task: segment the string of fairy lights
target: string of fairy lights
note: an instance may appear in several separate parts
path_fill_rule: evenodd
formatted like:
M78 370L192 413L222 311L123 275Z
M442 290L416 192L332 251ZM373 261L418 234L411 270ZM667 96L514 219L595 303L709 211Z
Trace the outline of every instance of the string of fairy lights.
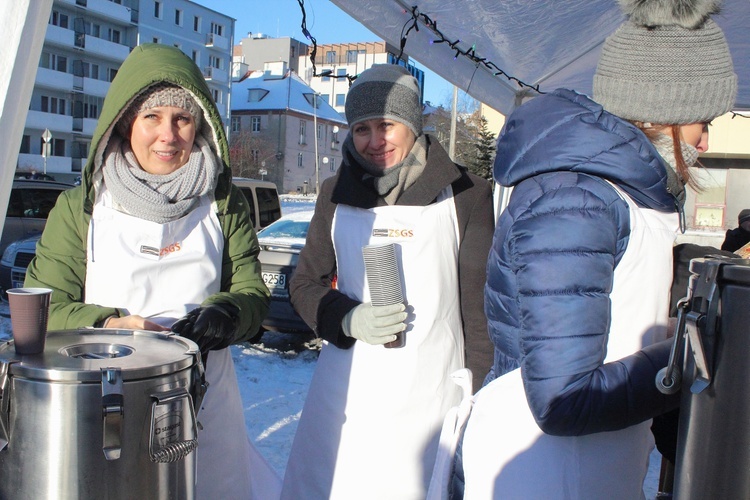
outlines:
M418 6L413 6L409 9L402 10L405 14L409 13L410 17L404 24L401 31L399 53L396 59L397 64L402 59L409 35L413 29L417 33L421 24L428 29L434 38L430 41L430 45L445 44L454 52L454 60L463 57L469 59L478 68L483 67L496 77L503 78L515 83L518 87L539 94L545 94L537 85L531 85L507 73L494 62L477 54L475 43L468 48L461 48L462 42L459 38L454 40L449 38L438 28L437 23L426 14L419 11ZM324 70L318 74L315 59L317 52L317 40L308 30L306 24L306 15L304 0L298 0L302 14L301 29L305 37L310 40L312 47L310 54L310 58L313 71L313 77L327 77L339 79L347 79L350 86L358 75L342 74L333 74L333 70ZM750 114L743 114L731 111L732 119L737 117L750 118Z

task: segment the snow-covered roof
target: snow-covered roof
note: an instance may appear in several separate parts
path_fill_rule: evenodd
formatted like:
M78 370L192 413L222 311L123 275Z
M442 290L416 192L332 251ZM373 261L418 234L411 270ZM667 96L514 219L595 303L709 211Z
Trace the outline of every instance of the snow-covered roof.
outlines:
M241 81L232 83L231 100L231 111L278 111L289 110L312 116L314 112L312 104L315 91L304 82L296 73L289 71L283 76L274 75L261 71L255 71ZM346 120L332 107L319 96L318 100L317 118L346 125ZM249 102L249 98L251 91L262 96L260 100Z

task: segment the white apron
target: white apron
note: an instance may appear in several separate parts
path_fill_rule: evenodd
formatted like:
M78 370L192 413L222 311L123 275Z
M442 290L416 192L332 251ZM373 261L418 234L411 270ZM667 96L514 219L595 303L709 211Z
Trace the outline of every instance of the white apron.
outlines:
M653 444L650 420L619 431L605 432L576 437L560 437L543 434L534 420L527 402L519 368L485 385L475 396L473 408L466 427L463 444L463 462L465 481L465 500L502 499L563 499L567 500L608 499L630 500L643 498L643 485ZM605 362L615 361L665 337L669 306L668 293L672 277L672 249L677 227L677 215L638 208L626 194L619 192L630 206L631 232L626 252L615 269L611 305L612 318Z
M351 349L340 349L331 344L324 343L310 387L287 466L282 499L424 499L434 464L442 420L447 411L460 401L461 392L449 375L463 366L464 348L458 289L458 227L452 191L446 187L436 203L428 206L399 206L379 207L367 210L341 205L337 207L332 226L332 236L336 252L339 290L365 303L370 301L362 254L364 245L395 242L400 259L408 316L405 347L390 349L357 341Z
M207 197L203 197L199 206L181 219L163 224L147 221L112 209L111 193L104 188L95 205L89 227L85 295L86 303L125 309L131 314L138 314L166 327L199 305L206 297L220 290L223 236L213 205ZM206 364L206 378L210 385L197 416L203 428L198 434L196 499L201 500L224 498L249 498L250 485L249 462L249 443L244 421L243 409L230 348L210 352Z

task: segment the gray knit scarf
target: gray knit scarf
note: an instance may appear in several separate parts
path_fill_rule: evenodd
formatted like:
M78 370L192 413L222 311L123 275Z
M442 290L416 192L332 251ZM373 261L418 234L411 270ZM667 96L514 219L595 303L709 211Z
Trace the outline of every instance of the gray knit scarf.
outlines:
M676 197L681 207L684 205L686 194L685 188L686 182L677 172L673 139L667 135L661 134L652 142L660 155L668 165L667 172L667 190ZM696 163L699 153L695 147L682 141L680 144L682 152L683 160L688 167L692 167Z
M414 145L408 155L399 163L384 170L368 161L357 152L350 134L343 143L344 161L348 163L352 162L358 165L366 172L362 181L384 198L387 204L391 205L395 204L401 194L414 184L424 170L427 160L427 152L428 146L426 136L423 134L417 137Z
M116 134L112 134L104 154L103 175L105 184L112 194L113 200L131 215L157 223L164 223L176 220L187 214L196 206L200 197L213 191L216 187L221 163L204 138L197 134L187 163L176 171L165 175L150 174L140 167L128 141L124 141Z

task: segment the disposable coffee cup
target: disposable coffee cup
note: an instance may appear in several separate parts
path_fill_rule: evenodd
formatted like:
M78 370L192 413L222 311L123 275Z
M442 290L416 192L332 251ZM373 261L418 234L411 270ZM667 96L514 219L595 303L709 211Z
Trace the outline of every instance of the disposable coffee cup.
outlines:
M385 306L404 302L399 263L397 258L394 243L371 245L364 246L362 250L371 302L375 306ZM405 337L403 332L398 332L396 340L383 345L387 348L396 348L405 346Z
M15 352L24 355L41 353L44 349L46 336L50 299L52 290L45 288L15 288L7 290Z

